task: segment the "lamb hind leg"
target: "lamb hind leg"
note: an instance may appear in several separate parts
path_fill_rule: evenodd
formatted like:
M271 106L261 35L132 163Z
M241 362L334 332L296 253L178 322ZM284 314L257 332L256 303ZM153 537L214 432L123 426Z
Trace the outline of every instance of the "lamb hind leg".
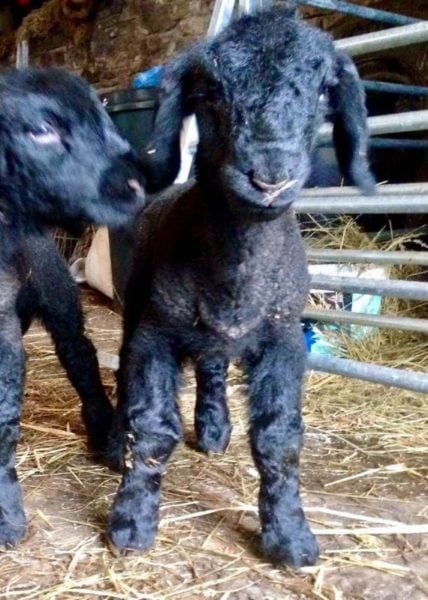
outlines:
M15 546L24 535L26 528L26 518L23 510L21 490L14 465L16 447L19 437L19 425L22 391L24 379L24 353L21 347L19 325L17 320L16 327L19 338L19 343L13 346L5 342L2 318L0 324L2 331L0 343L0 376L0 546Z
M105 392L101 381L96 351L91 341L84 334L84 320L77 287L72 279L67 266L51 239L46 236L31 236L24 245L25 256L31 276L30 286L33 297L32 302L37 303L37 312L53 339L58 357L67 374L70 381L80 397L82 404L82 416L87 432L89 448L102 459L108 443L108 436L113 420L113 408Z
M108 526L108 536L113 550L118 552L129 549L146 550L153 544L158 525L161 477L171 453L182 435L182 425L176 401L178 387L179 369L177 362L167 342L159 336L137 329L122 351L121 364L118 377L119 389L118 421L123 427L126 448L124 464L124 475L115 500Z
M226 377L228 365L228 360L219 356L207 356L198 360L196 364L197 398L195 412L195 428L197 439L197 448L203 452L223 452L227 447L230 441L231 427L226 395Z
M66 371L71 383L81 398L81 414L86 429L89 449L103 462L107 450L109 435L113 421L114 410L105 392L101 381L96 351L91 341L84 335L82 322L64 320L61 324L54 316L43 314L43 322L54 340L56 352L61 363Z
M15 299L14 291L9 297L8 291L9 283L0 273L0 426L0 546L15 546L24 535L26 528L26 520L23 508L21 491L14 464L16 447L19 437L19 424L24 380L25 360L20 325L14 309Z
M305 350L303 345L287 343L268 344L248 368L250 407L250 435L253 458L260 473L261 481L259 496L259 509L262 531L262 550L273 562L286 563L296 567L314 564L318 556L318 549L316 541L308 526L301 504L299 492L299 458L303 428L301 416L300 401L301 386L305 368ZM296 342L301 339L301 333L297 332Z

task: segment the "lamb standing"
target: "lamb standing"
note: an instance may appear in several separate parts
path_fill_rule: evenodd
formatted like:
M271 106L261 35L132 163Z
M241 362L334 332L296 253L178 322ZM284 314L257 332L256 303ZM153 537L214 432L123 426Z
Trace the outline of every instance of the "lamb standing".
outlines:
M15 450L19 435L20 409L24 383L25 361L21 330L25 330L33 316L41 316L53 336L59 355L82 399L82 410L91 445L100 451L105 442L112 415L112 409L101 385L94 348L83 335L82 317L77 295L65 266L43 233L44 225L65 225L86 222L120 225L136 215L144 204L138 165L127 142L120 138L93 90L81 79L58 69L25 69L6 72L0 76L0 545L14 546L25 534L26 522L15 466Z
M263 553L273 561L299 566L314 564L318 555L317 543L307 524L299 495L299 457L302 437L301 392L306 353L300 322L309 282L303 246L291 206L309 174L311 148L329 107L332 114L337 155L344 174L367 193L374 185L366 157L367 145L366 114L362 89L353 63L335 50L330 36L299 21L289 12L274 10L241 18L212 40L201 42L169 64L163 80L152 142L146 156L148 186L153 192L173 182L180 162L179 136L183 117L195 112L200 136L196 159L196 183L170 189L142 215L140 241L126 299L124 340L119 374L119 422L126 451L125 472L111 514L108 531L112 546L118 550L150 548L157 530L161 477L169 457L183 432L176 400L181 365L188 357L195 363L197 383L195 426L200 450L222 451L229 443L230 427L225 391L226 371L230 358L240 359L248 380L251 449L261 480L259 500ZM111 461L121 462L121 443L111 446Z

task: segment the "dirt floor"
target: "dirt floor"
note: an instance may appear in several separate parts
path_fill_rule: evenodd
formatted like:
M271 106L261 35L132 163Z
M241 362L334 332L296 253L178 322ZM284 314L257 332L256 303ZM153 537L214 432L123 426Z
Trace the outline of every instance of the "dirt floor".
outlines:
M424 396L319 374L308 376L304 405L307 429L302 464L302 487L307 514L321 546L322 556L317 566L296 571L271 567L257 552L258 521L256 517L257 477L246 442L245 389L238 369L230 371L229 390L234 429L231 445L224 456L204 457L191 449L194 383L189 372L181 401L185 420L187 444L182 444L171 460L163 488L162 520L155 548L146 554L115 558L106 547L104 536L107 515L120 478L92 461L86 451L78 400L59 366L47 335L38 327L33 327L25 338L29 359L18 468L24 492L29 525L26 538L16 549L0 552L0 598L67 600L73 598L143 599L298 600L317 598L396 600L428 598L428 505L427 501L428 411ZM120 319L98 296L86 293L88 332L99 348L116 353L120 338ZM107 390L114 392L113 371L102 370Z

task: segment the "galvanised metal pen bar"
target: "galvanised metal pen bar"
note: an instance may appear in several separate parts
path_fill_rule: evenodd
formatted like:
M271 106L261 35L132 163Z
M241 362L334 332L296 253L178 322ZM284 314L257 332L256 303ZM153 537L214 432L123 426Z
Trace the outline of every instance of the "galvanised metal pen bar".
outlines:
M319 196L310 196L302 195L293 205L296 213L322 214L423 214L428 213L428 192L420 195L416 194L390 195L380 196L334 195L330 196L323 194L319 194Z
M369 140L369 145L371 148L384 149L397 148L409 150L421 150L428 149L428 140L418 139L385 138L374 137Z
M386 134L428 130L428 110L419 110L400 113L396 113L369 117L367 121L368 128L370 135L379 135ZM320 128L318 135L317 141L318 143L331 139L333 127L331 123L324 123Z
M428 194L428 182L416 182L412 183L386 184L380 184L376 186L376 199L386 195L410 195L414 196ZM347 197L348 196L358 196L363 197L360 190L356 187L350 186L334 186L336 187L314 188L306 188L302 190L301 197L306 198L306 197L335 196Z
M307 361L307 368L314 370L341 375L347 377L360 379L381 384L405 389L423 393L428 393L428 375L423 373L359 362L354 360L309 353Z
M416 281L396 280L382 280L353 277L324 275L320 274L312 274L310 286L312 290L324 290L376 295L383 296L424 301L428 301L428 283Z
M255 12L258 10L265 9L269 8L272 3L271 0L238 0L238 13L241 14L246 13L250 14Z
M415 265L428 266L428 251L386 251L374 250L324 249L306 248L306 254L309 262L326 263L380 264L383 265Z
M235 0L216 0L214 4L212 15L210 21L208 28L207 36L212 36L220 32L232 19L234 9L235 5Z
M369 381L385 385L389 385L418 392L428 393L428 376L422 373L364 363L352 360L309 353L307 360L307 368L310 369ZM101 367L112 369L117 369L119 364L118 356L98 350L97 354L99 363Z
M428 140L404 138L387 138L373 137L368 140L369 147L373 148L384 149L396 148L414 150L419 150L428 149ZM320 148L327 147L333 147L334 145L332 140L326 140L316 145Z
M413 85L372 80L363 80L363 85L366 91L407 95L422 96L428 96L428 87L426 86Z
M394 184L378 185L374 196L364 196L357 188L348 186L321 188L308 188L303 190L294 205L295 213L326 214L420 214L428 213L428 182L421 183Z
M428 21L420 21L409 25L391 28L380 31L344 38L335 42L336 48L346 52L352 56L357 56L373 52L390 49L428 41Z
M390 315L375 315L342 310L316 309L308 308L302 313L302 318L314 321L330 323L347 324L352 324L375 327L381 329L385 329L400 330L412 332L428 334L428 319L413 318Z
M375 21L378 21L398 26L403 25L407 25L418 21L418 19L399 14L393 12L370 8L365 6L358 5L348 2L337 0L297 0L297 4L304 6L308 6L328 10L336 11L341 13Z

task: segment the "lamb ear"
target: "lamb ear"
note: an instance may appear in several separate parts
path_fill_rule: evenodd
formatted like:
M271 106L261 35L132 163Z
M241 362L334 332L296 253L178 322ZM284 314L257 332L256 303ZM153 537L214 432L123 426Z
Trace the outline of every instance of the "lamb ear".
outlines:
M150 192L155 192L165 188L174 182L180 167L180 135L183 118L187 116L186 105L186 77L190 69L190 56L182 55L167 66L160 86L158 98L158 106L151 138L141 158L143 171L147 182L146 188Z
M351 59L343 53L336 53L336 70L337 84L329 88L330 101L333 111L333 136L338 162L344 176L360 188L364 193L369 194L373 193L375 188L375 180L370 170L367 156L368 146L367 111L365 105L365 98L364 91L355 66Z

